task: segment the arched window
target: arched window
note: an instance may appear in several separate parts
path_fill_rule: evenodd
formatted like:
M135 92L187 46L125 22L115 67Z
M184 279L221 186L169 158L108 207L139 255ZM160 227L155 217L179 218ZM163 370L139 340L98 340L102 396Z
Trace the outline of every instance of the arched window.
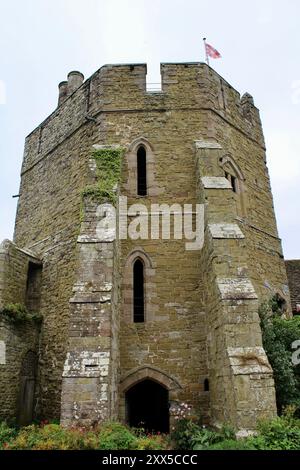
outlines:
M236 202L237 212L239 216L246 216L245 197L244 193L245 191L245 181L242 173L240 169L233 159L230 155L226 155L220 159L220 166L223 168L225 177L230 181L234 194L234 198Z
M133 271L133 318L135 323L140 323L144 322L145 318L145 313L144 290L144 266L143 262L139 259L134 262Z
M230 182L232 186L233 191L236 193L238 193L238 181L236 176L226 171L225 172L225 176Z
M137 154L137 194L141 196L146 196L147 194L147 182L146 161L146 152L145 148L142 144L138 149Z
M206 378L204 381L204 391L207 392L209 391L209 380Z
M123 303L123 315L125 322L129 323L138 322L154 322L156 305L153 305L154 301L153 300L156 296L156 285L155 281L156 269L155 263L151 259L147 253L140 247L135 247L128 255L125 262L122 285L123 285L122 293Z

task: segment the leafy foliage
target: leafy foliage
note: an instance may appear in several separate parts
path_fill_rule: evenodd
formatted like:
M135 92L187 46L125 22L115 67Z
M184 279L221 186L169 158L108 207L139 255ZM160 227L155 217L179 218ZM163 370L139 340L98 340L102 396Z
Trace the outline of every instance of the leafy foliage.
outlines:
M202 431L202 426L199 424L188 418L184 418L177 421L175 426L171 434L171 439L174 443L176 449L183 450L189 450L193 448L193 437Z
M259 424L258 435L248 439L248 443L253 446L257 450L300 450L300 420L293 417L294 408L290 407L284 412L283 416L270 421L265 421Z
M206 449L202 449L205 450L239 450L237 451L244 450L255 450L255 448L253 444L245 439L239 440L227 439L229 440L224 440L215 444L213 444Z
M176 449L187 450L202 450L207 448L226 439L235 439L235 434L233 429L229 426L225 426L219 431L214 430L195 422L190 419L185 418L178 421L171 435L171 438L174 443Z
M118 423L109 423L100 429L99 438L99 449L106 450L112 450L133 449L135 446L137 438L129 429Z
M26 322L32 322L37 324L41 323L43 318L41 314L29 312L25 306L17 303L18 304L6 304L0 311L0 315L1 315L10 322L13 323L18 324Z
M281 413L284 406L293 404L300 409L300 366L292 364L292 356L293 350L291 346L293 342L300 339L300 317L295 317L291 319L286 319L281 317L282 313L278 306L277 302L274 299L262 305L259 312L260 316L263 340L263 345L273 370L275 385L278 411Z
M50 424L32 425L24 427L17 431L3 424L0 425L0 449L5 450L101 450L138 450L147 449L156 450L167 449L169 445L169 441L165 436L159 435L147 435L139 432L139 434L123 425L114 422L112 423L107 423L98 428L92 430L78 427L68 428L64 428L58 424Z
M105 424L95 429L89 429L77 427L69 428L64 428L58 424L51 424L31 425L18 429L10 427L4 423L0 423L0 450L20 449L25 450L146 450L163 450L171 448L169 437L162 435L155 435L147 434L141 429L131 429L119 423L114 422ZM289 407L284 411L283 416L259 424L257 435L243 439L237 440L233 430L227 426L218 431L205 427L188 420L184 423L179 423L177 434L172 433L173 443L175 449L190 450L300 450L300 420L294 417L295 407ZM176 434L179 442L173 441Z
M0 423L0 449L2 448L6 448L13 440L16 436L17 434L17 430L14 428L10 427L5 423Z

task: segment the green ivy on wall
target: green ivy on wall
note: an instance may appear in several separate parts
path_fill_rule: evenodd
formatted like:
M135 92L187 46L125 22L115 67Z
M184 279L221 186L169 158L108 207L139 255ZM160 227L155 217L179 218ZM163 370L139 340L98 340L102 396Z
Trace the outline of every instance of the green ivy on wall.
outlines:
M43 318L41 314L29 312L25 306L21 304L6 304L0 311L0 317L4 318L11 323L18 324L29 322L40 324L42 323Z
M97 184L87 186L82 192L82 197L90 196L95 199L100 203L109 202L116 205L117 197L117 186L120 181L121 175L121 171L122 157L125 149L121 148L104 148L93 151L92 156L96 162L97 172L96 171L97 179Z

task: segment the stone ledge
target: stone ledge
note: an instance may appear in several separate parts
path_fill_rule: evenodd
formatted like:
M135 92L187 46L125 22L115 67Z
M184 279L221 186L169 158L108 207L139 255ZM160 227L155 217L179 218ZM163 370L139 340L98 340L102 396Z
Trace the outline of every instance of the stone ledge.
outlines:
M198 140L200 141L195 141L196 150L197 149L222 149L222 147L219 143L210 141L206 141Z
M221 296L222 300L228 300L235 299L233 300L246 299L256 299L258 298L255 291L251 281L247 278L219 278L216 280Z
M6 344L5 342L1 340L0 343L0 365L6 365Z
M107 282L103 281L105 282L93 282L91 285L91 282L77 282L74 286L72 291L75 293L81 293L84 295L94 294L97 293L108 292L112 291L112 287L113 287L111 282Z
M84 244L84 243L89 244L105 243L109 243L114 242L116 238L115 232L114 228L113 230L108 230L106 236L100 237L93 237L86 235L79 235L77 239L77 243Z
M233 224L221 223L219 224L209 224L209 229L213 239L242 239L246 237L244 235L237 224Z
M74 352L68 352L65 362L63 372L63 377L103 377L108 375L109 362L110 358L110 352L106 351L101 352L99 351L82 351L78 352L72 351Z
M92 150L98 150L115 149L119 149L123 147L119 144L95 144L93 145L92 146Z
M234 375L264 374L271 374L272 370L264 350L262 347L245 347L231 348L227 348L227 352L230 364Z
M201 178L202 183L205 189L232 189L231 183L224 177L205 176Z

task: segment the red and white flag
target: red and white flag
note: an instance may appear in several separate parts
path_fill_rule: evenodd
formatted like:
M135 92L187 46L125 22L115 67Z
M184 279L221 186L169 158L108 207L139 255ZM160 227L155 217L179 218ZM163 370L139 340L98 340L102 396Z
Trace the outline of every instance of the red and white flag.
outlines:
M220 53L213 47L209 44L205 42L205 47L207 56L208 56L214 59L217 59L222 57Z

